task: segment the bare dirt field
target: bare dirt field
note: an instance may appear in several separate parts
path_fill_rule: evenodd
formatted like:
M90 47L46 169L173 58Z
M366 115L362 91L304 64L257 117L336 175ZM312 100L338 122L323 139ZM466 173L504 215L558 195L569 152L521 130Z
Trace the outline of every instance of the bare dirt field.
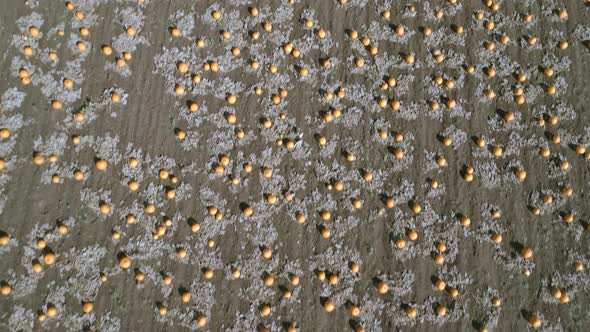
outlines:
M108 0L0 0L0 241L0 331L589 331L590 311L590 0L477 1L473 0L294 0L260 1Z

